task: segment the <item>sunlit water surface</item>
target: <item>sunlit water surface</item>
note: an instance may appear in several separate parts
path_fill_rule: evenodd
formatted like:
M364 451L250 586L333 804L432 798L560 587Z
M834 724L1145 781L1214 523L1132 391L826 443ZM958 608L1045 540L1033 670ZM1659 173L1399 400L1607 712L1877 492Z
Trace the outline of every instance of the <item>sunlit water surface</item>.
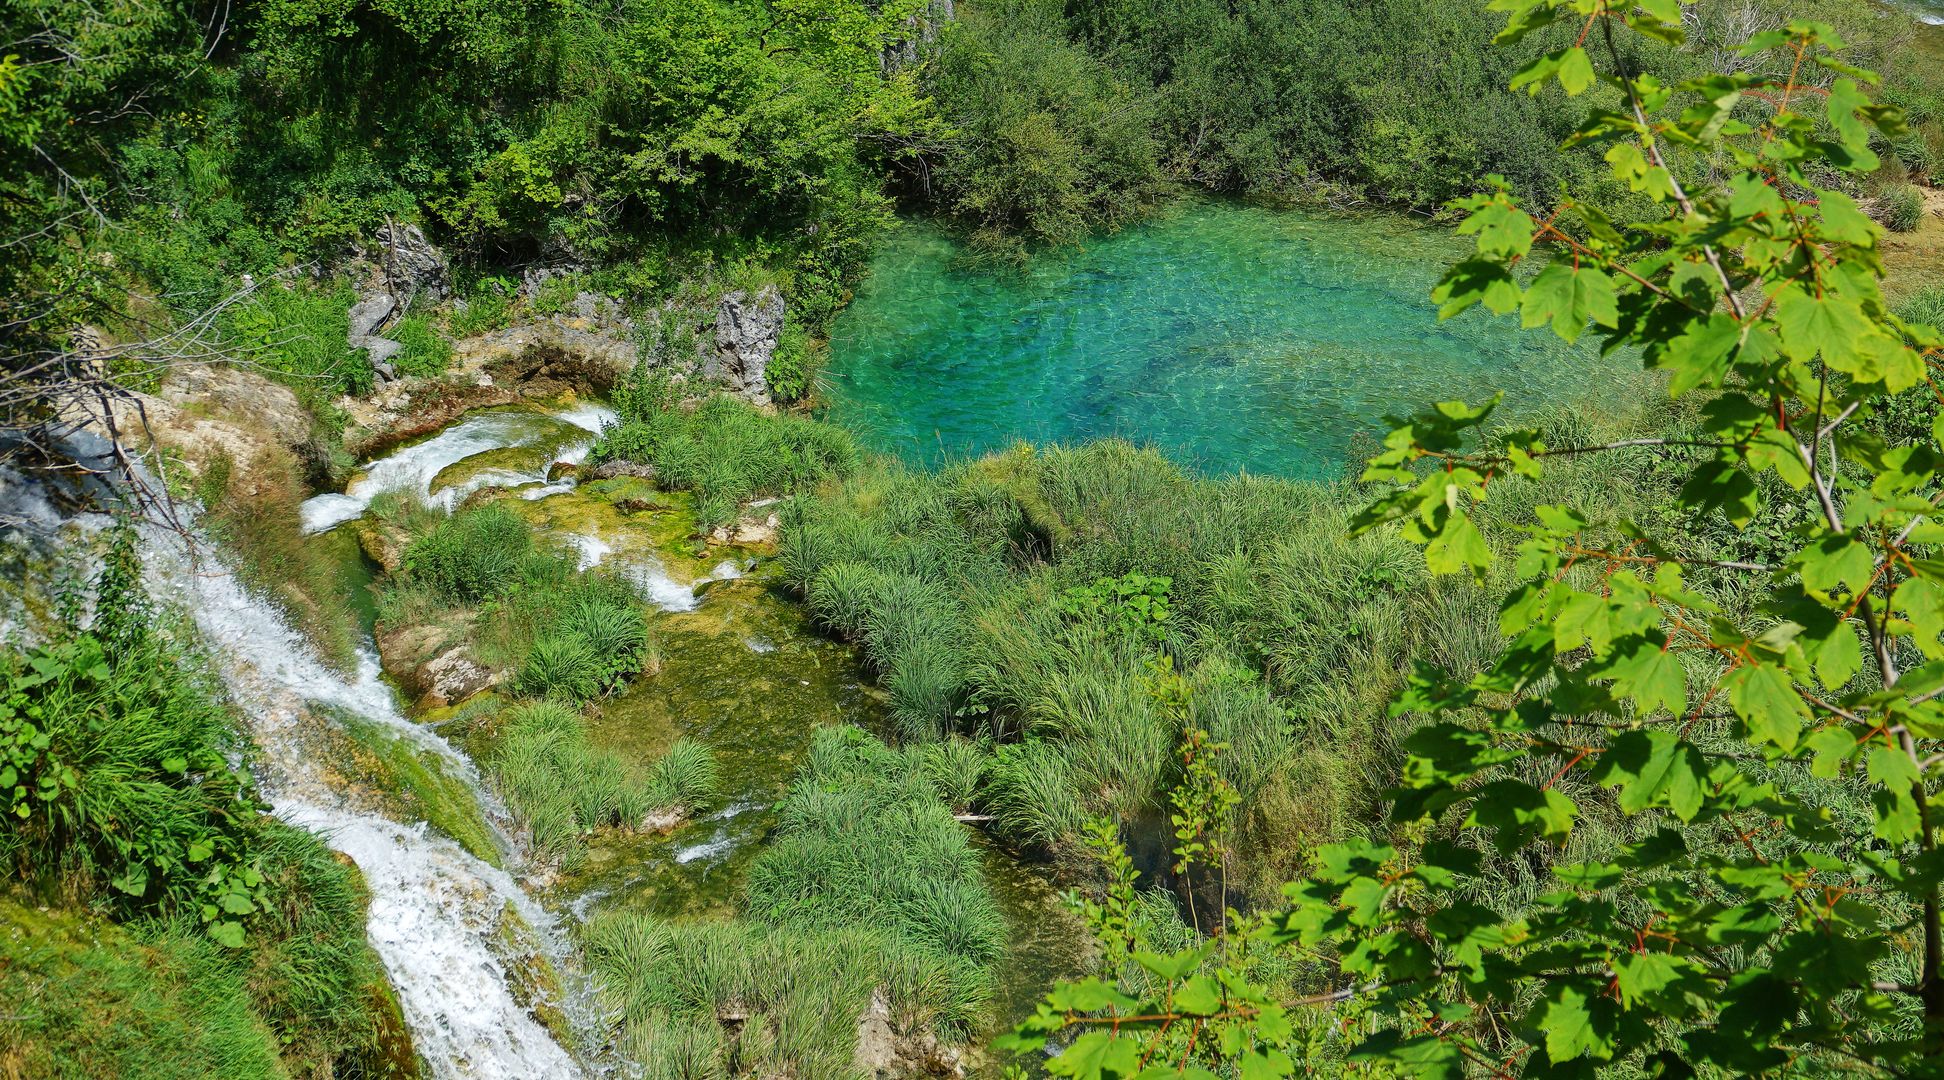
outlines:
M1062 443L1115 435L1160 447L1177 460L1212 473L1247 471L1313 477L1340 475L1359 437L1382 436L1384 415L1454 398L1476 400L1503 389L1515 413L1566 399L1615 399L1635 384L1631 362L1599 359L1590 338L1569 348L1545 332L1520 332L1516 319L1473 311L1440 325L1428 293L1443 268L1465 249L1448 231L1389 216L1340 216L1194 201L1159 220L1012 266L979 259L935 227L910 221L891 236L832 333L826 412L873 448L928 465L998 449L1017 439Z

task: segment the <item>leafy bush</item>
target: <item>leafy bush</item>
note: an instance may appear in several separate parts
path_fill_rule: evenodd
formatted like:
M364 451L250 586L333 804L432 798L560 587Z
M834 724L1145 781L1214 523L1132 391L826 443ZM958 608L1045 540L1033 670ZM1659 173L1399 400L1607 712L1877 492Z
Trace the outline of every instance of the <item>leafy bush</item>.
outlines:
M1166 639L1169 614L1167 600L1172 581L1165 577L1149 577L1134 571L1117 578L1100 578L1090 585L1070 587L1061 595L1061 609L1070 616L1081 619L1107 619L1126 633L1158 642Z
M455 338L465 338L503 328L510 324L516 293L515 283L503 277L489 277L479 281L463 299L463 306L457 304L448 317L448 329Z
M266 907L269 898L255 845L256 814L268 810L255 796L248 778L228 764L235 738L218 690L167 644L147 633L115 635L112 654L96 636L84 633L25 654L7 652L0 669L0 790L6 797L0 852L42 890L72 889L125 916L186 914L201 920L214 938L231 947L243 947L247 918Z
M1095 228L1122 224L1150 206L1163 193L1162 151L1153 134L1154 103L1146 87L1134 87L1084 47L1067 40L1059 7L1036 0L1011 0L989 10L969 11L944 37L934 78L936 96L957 130L935 172L950 209L981 227L989 241L1003 243L1008 232L1060 243L1076 241Z
M452 357L452 344L435 329L425 316L413 315L405 318L385 332L387 336L405 347L393 357L392 364L401 376L433 377L444 373Z
M339 394L361 394L371 389L372 371L363 353L352 349L348 342L348 311L358 298L349 285L325 288L269 282L259 287L246 302L229 308L225 317L225 330L243 354L291 387L314 407L322 405Z
M805 329L793 322L784 327L773 355L764 373L773 399L786 404L802 401L810 396L824 356L824 344L810 337Z

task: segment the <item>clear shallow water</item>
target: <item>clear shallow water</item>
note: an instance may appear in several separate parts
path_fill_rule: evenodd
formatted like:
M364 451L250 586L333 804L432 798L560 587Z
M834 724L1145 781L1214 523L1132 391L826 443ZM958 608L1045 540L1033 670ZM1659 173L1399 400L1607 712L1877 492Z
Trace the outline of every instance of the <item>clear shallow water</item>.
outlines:
M1160 220L1090 242L1078 250L1037 255L1022 268L981 264L935 227L910 221L887 240L870 274L832 329L827 415L874 448L928 465L1002 448L1017 439L1067 442L1114 435L1157 445L1177 460L1213 473L1251 472L1314 477L1340 474L1358 436L1382 436L1382 416L1457 397L1479 400L1503 388L1512 407L1619 390L1626 361L1601 361L1591 346L1570 349L1545 333L1518 331L1516 320L1474 311L1440 325L1428 290L1464 244L1446 232L1391 217L1322 215L1210 201L1191 203Z

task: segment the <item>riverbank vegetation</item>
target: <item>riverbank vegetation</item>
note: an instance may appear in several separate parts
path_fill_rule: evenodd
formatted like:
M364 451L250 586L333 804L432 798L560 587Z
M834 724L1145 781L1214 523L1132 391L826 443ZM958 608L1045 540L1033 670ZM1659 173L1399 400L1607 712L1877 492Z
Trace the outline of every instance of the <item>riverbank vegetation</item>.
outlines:
M118 1075L275 1077L383 1065L397 1020L364 933L366 899L357 871L332 855L317 837L274 820L233 758L243 750L236 721L186 628L146 599L138 582L129 533L116 533L86 617L77 610L46 644L0 652L0 857L7 870L0 898L0 990L13 1005L0 1025L0 1063L22 1075L65 1077Z
M808 760L780 805L780 834L751 867L739 917L727 922L674 923L622 908L596 917L583 932L589 962L623 1021L625 1042L655 1075L745 1074L774 1070L834 1080L854 1075L860 1060L925 1069L928 1056L987 1028L993 965L1003 951L1004 928L966 834L940 797L925 753L892 749L857 728L828 726L816 732Z

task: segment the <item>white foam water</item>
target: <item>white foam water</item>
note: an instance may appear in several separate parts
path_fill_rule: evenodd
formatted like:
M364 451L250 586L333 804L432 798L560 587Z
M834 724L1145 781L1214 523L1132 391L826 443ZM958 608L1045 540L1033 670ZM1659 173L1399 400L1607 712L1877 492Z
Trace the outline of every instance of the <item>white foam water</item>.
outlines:
M515 1080L582 1077L580 1065L514 995L502 956L494 949L510 910L533 931L536 945L561 959L553 921L511 878L418 823L404 824L359 808L306 750L305 733L341 710L403 737L440 758L448 771L478 788L471 762L441 738L401 716L371 654L361 655L356 675L346 679L324 666L276 611L247 592L207 555L195 564L168 554L171 536L145 544L153 593L173 597L193 615L264 755L263 787L279 817L313 831L355 862L371 887L368 937L386 967L417 1049L435 1080ZM502 849L513 850L501 833Z
M584 460L601 428L616 418L614 411L594 403L581 403L553 415L590 435L565 446L533 474L505 469L485 470L462 484L442 489L436 497L429 491L433 480L443 469L482 452L527 444L534 438L533 414L519 411L482 412L469 415L425 441L407 446L370 463L343 493L325 493L309 499L300 508L301 527L307 535L325 531L363 516L374 497L386 491L405 490L425 502L450 510L471 493L489 484L511 487L548 484L546 474L554 460L577 464Z
M146 586L154 599L190 615L260 753L253 760L262 792L279 818L314 832L357 865L370 889L367 937L386 970L426 1074L432 1080L578 1080L589 1072L519 998L503 952L518 952L522 963L541 957L572 977L572 964L552 918L506 873L469 853L422 822L399 822L371 808L327 769L315 739L348 715L437 757L442 771L467 783L485 811L502 852L516 860L517 849L497 824L504 811L480 788L473 764L443 738L403 717L368 648L349 677L329 669L275 607L248 592L215 553L167 528L140 526ZM61 554L67 563L84 562L105 514L63 514L43 495L46 484L0 469L0 509L9 543L32 543ZM570 1000L553 1002L580 1027L599 1022L583 978L569 978ZM86 435L70 438L79 460L101 459Z

